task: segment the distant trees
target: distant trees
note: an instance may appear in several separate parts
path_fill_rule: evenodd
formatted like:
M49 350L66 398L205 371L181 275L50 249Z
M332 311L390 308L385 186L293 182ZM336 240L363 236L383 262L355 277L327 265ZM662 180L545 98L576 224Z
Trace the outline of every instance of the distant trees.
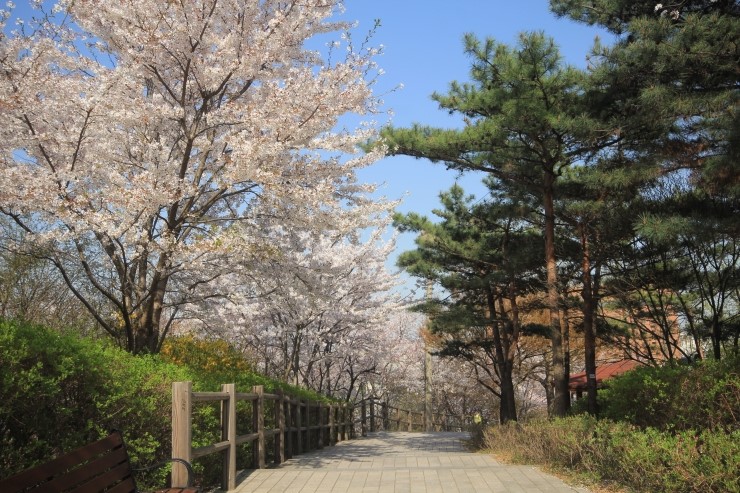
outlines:
M536 232L525 223L511 216L513 204L509 202L475 204L458 185L439 195L444 209L434 211L441 221L436 223L415 214L395 215L395 224L400 230L419 233L416 250L406 252L400 256L398 263L413 275L435 282L449 294L445 300L428 301L421 309L431 317L431 329L438 341L436 349L441 356L460 358L471 365L481 385L496 396L500 402L499 417L502 423L517 419L514 371L521 325L519 314L519 299L541 284L539 264L534 259L541 258Z
M356 396L362 384L381 371L383 354L396 355L390 348L399 347L387 341L395 329L392 322L402 307L399 296L392 291L398 281L386 270L385 261L395 243L381 239L384 229L377 229L361 242L353 230L345 235L334 229L316 233L286 230L280 227L270 233L277 254L250 267L250 278L237 274L225 278L234 288L222 298L204 304L203 314L216 313L204 328L219 336L238 341L239 345L258 357L261 371L268 375L330 395L349 399Z

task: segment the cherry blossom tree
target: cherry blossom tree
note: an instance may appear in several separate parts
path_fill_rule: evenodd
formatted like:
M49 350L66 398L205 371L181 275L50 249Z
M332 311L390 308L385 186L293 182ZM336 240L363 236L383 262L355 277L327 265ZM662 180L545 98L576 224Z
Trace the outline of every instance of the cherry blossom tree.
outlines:
M392 290L398 283L397 275L387 272L385 262L395 243L382 239L391 218L386 214L378 219L378 227L360 234L354 231L344 232L337 229L317 231L288 230L276 224L269 234L275 248L280 252L265 261L255 262L250 270L230 273L228 285L235 287L222 301L204 304L202 311L216 314L198 317L212 322L206 329L226 338L234 338L251 354L257 355L264 373L335 396L349 399L355 396L364 381L377 371L380 363L378 357L388 347L381 340L389 319L402 305L398 294Z
M108 333L121 339L131 352L156 352L173 324L193 305L230 292L226 279L237 272L248 278L252 262L268 262L280 252L260 225L266 217L285 228L329 227L342 220L359 231L377 213L365 195L372 188L356 183L354 170L375 161L382 151L364 154L356 146L372 136L372 125L342 130L340 117L347 114L373 114L378 106L371 92L376 50L354 44L349 36L332 45L331 58L304 47L314 36L340 32L350 27L328 20L342 6L340 0L193 0L185 1L125 0L108 3L94 0L61 0L47 13L39 8L37 18L10 34L0 34L0 110L4 120L0 133L0 211L23 230L22 241L8 240L7 248L42 255L57 267L70 289ZM93 301L102 298L106 308Z
M393 313L384 325L378 327L374 334L376 341L376 370L368 380L368 395L389 403L406 407L410 404L420 405L423 401L424 391L424 358L425 354L424 341L420 333L426 322L426 317L414 312L405 309Z

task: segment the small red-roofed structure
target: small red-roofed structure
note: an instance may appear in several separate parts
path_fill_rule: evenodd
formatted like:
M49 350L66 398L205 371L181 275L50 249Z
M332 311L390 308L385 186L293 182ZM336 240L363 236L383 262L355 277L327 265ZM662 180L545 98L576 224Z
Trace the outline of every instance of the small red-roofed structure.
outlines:
M597 365L596 376L597 388L603 387L603 382L633 369L642 364L634 360L625 359L619 361ZM583 392L587 391L587 384L586 371L579 373L570 375L569 382L569 391L576 394L577 399L581 397Z

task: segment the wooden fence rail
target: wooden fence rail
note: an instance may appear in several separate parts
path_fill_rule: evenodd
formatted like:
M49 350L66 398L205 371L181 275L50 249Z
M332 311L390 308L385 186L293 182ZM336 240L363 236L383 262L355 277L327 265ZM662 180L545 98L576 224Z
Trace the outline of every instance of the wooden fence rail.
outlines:
M368 432L383 431L424 431L423 413L398 408L371 398L355 403L326 403L296 398L280 392L273 394L265 393L262 386L255 386L250 393L236 392L235 384L223 384L220 392L193 392L191 382L174 382L172 392L172 457L188 461L216 453L223 453L223 462L221 488L228 491L236 488L237 446L251 443L253 468L265 468L268 460L267 440L271 438L274 448L270 457L275 464L281 463L295 455L353 438L358 430L364 437ZM220 441L196 448L192 447L192 416L194 403L220 402ZM433 431L453 431L465 429L468 424L463 417L434 413ZM241 401L251 403L251 425L247 434L237 435L237 403ZM187 471L183 465L174 463L172 467L172 487L179 487L187 483ZM272 428L266 429L266 416ZM271 411L267 409L267 402L272 402ZM354 412L359 409L357 418Z
M366 399L368 403L369 415L368 419L370 432L382 430L387 431L463 431L469 428L472 420L468 417L441 413L433 413L430 429L425 429L424 412L400 408L372 399ZM363 404L362 420L365 421L365 409Z

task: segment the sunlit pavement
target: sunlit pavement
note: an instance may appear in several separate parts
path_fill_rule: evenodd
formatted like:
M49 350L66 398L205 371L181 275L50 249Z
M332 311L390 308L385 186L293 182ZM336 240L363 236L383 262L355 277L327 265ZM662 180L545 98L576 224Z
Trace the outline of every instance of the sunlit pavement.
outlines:
M335 446L298 456L276 468L248 471L239 476L236 492L243 493L313 492L318 493L423 492L446 493L462 492L573 493L589 493L586 488L569 486L559 479L530 466L506 465L485 454L472 453L465 449L462 441L468 436L464 433L430 433L378 432L366 437L340 443Z

